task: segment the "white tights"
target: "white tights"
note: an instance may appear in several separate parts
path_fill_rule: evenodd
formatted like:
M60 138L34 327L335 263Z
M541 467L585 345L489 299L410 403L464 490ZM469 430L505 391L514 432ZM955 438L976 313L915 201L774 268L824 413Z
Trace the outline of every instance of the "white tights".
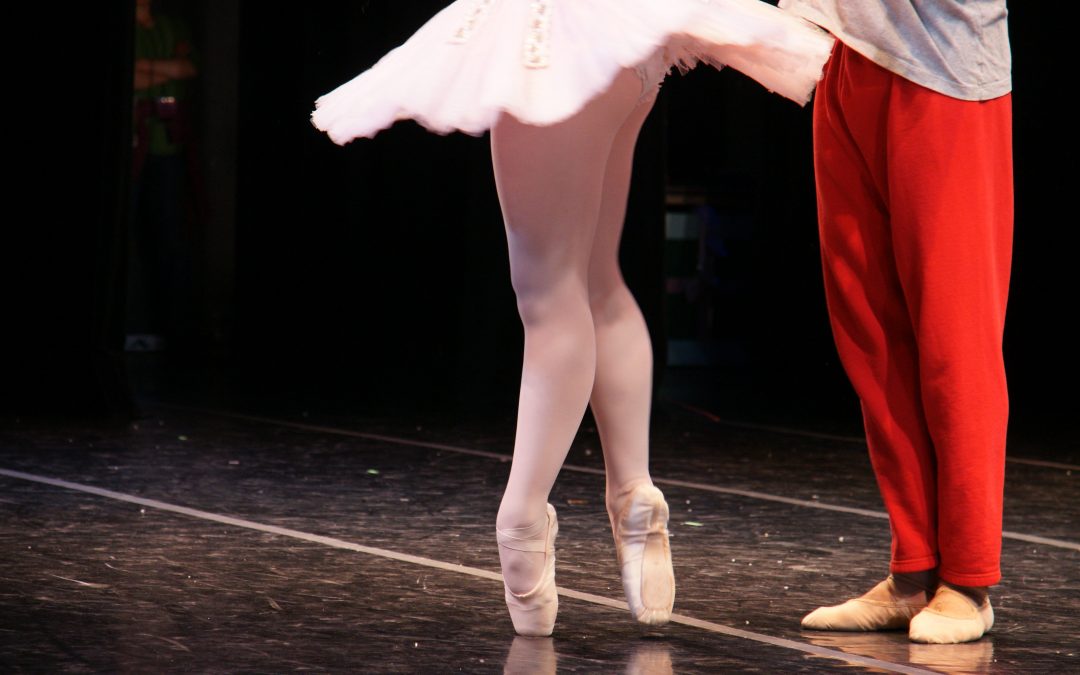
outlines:
M617 252L626 211L634 147L641 127L655 97L642 98L642 81L633 70L624 70L608 90L567 121L547 127L528 126L505 114L492 130L492 156L507 235L512 281L525 334L524 358L513 460L496 527L504 530L531 526L545 519L548 496L577 431L587 405L591 405L600 433L606 468L608 502L637 484L651 482L648 469L648 433L651 396L652 350L645 322L620 273ZM544 553L499 548L504 576L511 590L522 594L534 586L544 566Z

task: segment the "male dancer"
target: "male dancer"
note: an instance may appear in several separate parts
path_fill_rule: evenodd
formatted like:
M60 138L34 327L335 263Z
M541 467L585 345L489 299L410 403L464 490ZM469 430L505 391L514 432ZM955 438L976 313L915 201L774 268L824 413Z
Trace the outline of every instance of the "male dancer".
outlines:
M1005 0L859 0L783 0L780 5L827 29L839 39L816 94L814 117L815 162L825 286L833 332L841 360L861 400L871 460L890 519L892 534L891 575L862 597L814 611L803 619L804 628L826 630L881 630L907 627L913 642L954 643L979 639L994 623L986 587L999 582L1004 458L1008 403L1001 347L1010 268L1012 231L1011 76Z

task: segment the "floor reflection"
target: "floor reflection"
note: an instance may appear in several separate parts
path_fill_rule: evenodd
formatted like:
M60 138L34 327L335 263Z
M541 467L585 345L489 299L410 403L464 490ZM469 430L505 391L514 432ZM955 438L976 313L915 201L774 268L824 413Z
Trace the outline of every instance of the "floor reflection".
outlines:
M503 670L504 675L553 675L557 672L558 655L552 638L537 638L517 636L512 641ZM670 675L674 673L671 648L668 644L651 642L647 643L639 643L632 646L625 670L626 675Z
M890 662L905 662L908 658L908 648L910 644L905 631L864 632L821 632L803 631L800 636L806 641L819 646Z
M552 637L542 638L516 636L513 640L505 662L504 675L547 675L556 673L557 658Z
M994 656L994 646L992 638L985 637L978 641L964 644L934 645L913 643L909 644L909 659L912 664L953 673L991 673Z
M671 649L670 645L651 643L636 646L625 671L627 675L671 675L673 671Z
M990 673L994 655L993 638L987 637L976 642L951 645L930 645L909 642L905 631L863 633L851 632L803 632L802 637L813 644L850 653L896 663L908 662L918 666L953 673Z

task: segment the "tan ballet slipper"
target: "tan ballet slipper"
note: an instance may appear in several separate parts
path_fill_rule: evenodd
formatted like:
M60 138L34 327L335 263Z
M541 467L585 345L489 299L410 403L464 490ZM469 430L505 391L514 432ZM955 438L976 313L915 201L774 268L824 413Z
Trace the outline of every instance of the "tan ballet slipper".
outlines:
M909 639L914 642L933 644L956 644L978 640L991 629L994 623L994 614L988 596L980 606L968 595L943 582L928 605L911 620L909 628Z
M907 627L912 618L926 606L931 589L925 589L920 593L905 595L899 591L894 576L890 575L867 593L858 598L851 599L839 605L818 608L804 617L801 624L803 628L814 630L849 631L872 631L901 629Z

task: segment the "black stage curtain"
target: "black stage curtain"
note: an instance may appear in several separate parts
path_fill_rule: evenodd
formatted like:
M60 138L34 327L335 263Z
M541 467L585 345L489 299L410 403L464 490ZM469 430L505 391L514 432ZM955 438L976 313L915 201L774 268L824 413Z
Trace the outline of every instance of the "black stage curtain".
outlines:
M32 7L19 11L35 15L11 23L20 27L20 55L7 58L9 112L13 121L8 131L14 180L10 183L5 274L10 277L5 290L9 299L5 332L10 341L3 353L4 414L43 413L125 414L129 406L122 366L122 336L125 222L128 194L134 3L111 2Z
M287 13L277 6L246 2L241 14L239 174L235 340L232 355L248 383L263 382L262 389L390 403L398 407L494 400L513 410L519 378L522 336L510 283L502 221L495 192L487 137L434 136L407 121L376 137L339 148L306 122L314 99L363 70L410 35L445 2L294 4ZM659 111L642 137L636 192L624 246L629 278L656 330L662 331L663 162L662 115Z
M256 391L373 398L387 402L464 401L491 396L513 402L520 365L521 333L516 317L486 139L434 136L407 122L374 139L339 149L305 123L313 99L367 67L405 38L446 2L421 0L409 3L240 3L238 165L234 321L224 365ZM22 116L8 129L17 153L8 224L6 333L12 345L3 351L4 412L31 410L106 412L128 408L122 371L124 243L129 181L133 2L40 9L17 25L42 28L42 47L20 47L20 58L9 58L9 94ZM695 172L721 193L736 160L755 182L757 229L751 268L754 289L732 313L732 328L750 348L748 368L771 388L821 382L824 396L850 394L828 335L814 233L808 114L731 74L696 73L669 83L640 143L635 189L623 252L626 273L657 336L657 364L663 358L663 183L666 159L673 179ZM1021 418L1064 414L1078 403L1070 388L1077 367L1076 332L1070 320L1077 288L1069 202L1076 128L1061 97L1064 44L1046 13L1016 2L1012 8L1017 209L1014 273L1005 346L1015 413ZM684 140L695 152L679 155Z

